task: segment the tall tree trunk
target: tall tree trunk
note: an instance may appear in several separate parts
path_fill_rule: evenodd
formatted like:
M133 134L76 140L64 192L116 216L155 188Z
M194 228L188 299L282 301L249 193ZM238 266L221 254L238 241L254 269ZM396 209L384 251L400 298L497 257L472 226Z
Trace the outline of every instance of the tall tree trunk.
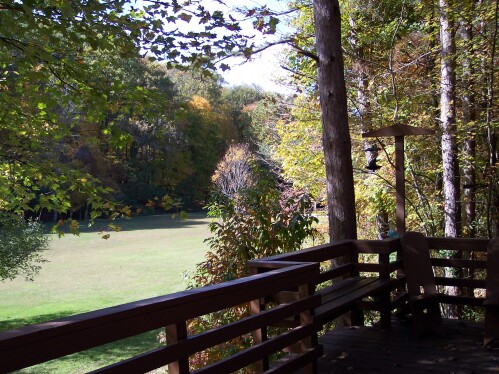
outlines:
M464 17L460 22L460 36L464 45L462 65L463 72L462 73L461 87L462 94L461 98L462 106L462 124L466 131L463 147L463 158L464 162L463 171L463 200L465 217L465 221L463 227L463 233L468 237L476 238L476 173L475 169L476 145L476 136L477 130L475 122L476 120L476 107L474 89L474 71L471 59L474 53L473 46L472 19L474 1L468 2L463 5L462 13Z
M449 13L451 9L450 1L446 0L439 0L440 12L441 67L441 77L440 118L442 129L442 139L441 143L442 151L444 193L445 237L458 237L460 233L460 185L458 155L457 141L456 114L456 91L455 50L454 25Z
M462 57L462 72L460 88L461 93L462 113L461 121L465 134L462 151L463 167L463 201L464 219L462 230L464 236L473 238L476 237L476 197L477 187L475 166L476 158L476 135L477 131L476 120L476 103L474 90L475 84L474 67L472 61L472 57L474 53L472 25L473 21L474 0L462 1L460 10L461 18L459 28L459 35L463 44ZM462 276L467 279L474 278L474 270L464 268L462 271ZM466 260L470 260L474 252L466 251L462 251L462 259ZM467 296L473 296L473 288L463 288L462 293Z
M499 196L498 189L499 169L497 165L499 157L499 152L497 146L499 135L497 131L497 127L493 125L495 118L493 108L497 106L495 103L495 80L496 64L497 38L499 31L499 2L497 1L490 3L490 10L494 17L491 23L490 31L487 30L487 24L484 18L481 21L481 33L487 36L491 44L489 49L489 54L483 60L483 72L485 79L484 109L485 113L485 121L487 129L487 140L489 151L489 165L490 169L488 181L487 212L487 226L488 236L491 237L499 235ZM486 1L482 0L479 2L482 4Z
M357 235L356 228L355 201L354 192L353 171L351 155L351 142L348 123L347 101L341 43L341 19L339 5L337 0L314 0L314 12L317 54L318 58L318 75L323 131L323 145L325 156L330 241L342 239L356 239Z
M442 152L443 172L445 237L458 237L460 233L460 185L458 157L456 115L456 74L455 61L456 55L454 31L454 25L450 14L452 5L449 0L439 0L440 12L441 70L441 77L440 118L442 129L442 138L441 142ZM450 318L460 318L463 311L449 305L445 310L446 316ZM451 295L460 295L461 291L456 287L446 287L445 292ZM445 277L452 277L456 275L451 269L445 268ZM452 257L461 258L461 252Z

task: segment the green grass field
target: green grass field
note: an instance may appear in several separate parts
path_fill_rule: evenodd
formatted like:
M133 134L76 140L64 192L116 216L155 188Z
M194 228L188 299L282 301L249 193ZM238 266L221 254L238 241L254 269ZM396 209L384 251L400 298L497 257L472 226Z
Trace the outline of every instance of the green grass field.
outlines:
M98 222L90 228L82 226L80 237L68 234L61 239L51 234L50 249L43 255L49 262L42 265L42 269L33 282L27 282L22 279L0 283L0 330L15 328L28 324L36 323L183 290L187 286L183 274L194 271L196 264L203 260L207 245L202 241L209 236L208 224L210 220L203 214L191 214L187 220L174 219L167 215L141 217L118 221L123 230L112 234L108 240L102 239L99 233L108 222ZM26 373L76 373L88 371L103 365L129 357L157 346L156 338L157 332L152 332L77 354L22 371Z

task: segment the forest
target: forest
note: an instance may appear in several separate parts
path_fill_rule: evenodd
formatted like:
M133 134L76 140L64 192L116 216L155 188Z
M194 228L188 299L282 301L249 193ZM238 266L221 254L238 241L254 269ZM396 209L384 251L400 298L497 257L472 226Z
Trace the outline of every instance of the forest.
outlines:
M407 227L432 236L490 237L497 235L499 196L498 172L497 65L498 2L490 0L401 0L283 1L287 10L274 10L271 3L230 9L221 2L97 1L0 1L0 53L1 57L0 100L0 210L3 222L19 222L20 218L51 220L76 232L79 220L135 215L164 211L187 211L206 207L217 188L223 155L238 147L249 152L273 177L282 195L306 197L316 209L329 212L329 239L358 238L383 238L395 232L394 147L392 138L364 139L362 133L399 123L434 130L435 136L407 137L405 150ZM290 95L267 92L256 86L227 86L222 79L232 57L250 58L276 45L284 46L277 64L289 72ZM378 148L376 169L366 169L376 155L365 149Z

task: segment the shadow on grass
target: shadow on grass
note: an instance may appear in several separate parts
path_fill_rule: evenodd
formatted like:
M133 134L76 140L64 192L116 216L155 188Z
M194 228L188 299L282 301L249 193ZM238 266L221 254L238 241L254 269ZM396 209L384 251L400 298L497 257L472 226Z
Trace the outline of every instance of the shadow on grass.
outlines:
M113 221L106 219L97 219L92 226L89 227L89 221L79 221L79 229L80 233L90 233L108 231L108 225L112 223L120 227L120 231L150 230L161 229L174 229L191 228L202 225L207 225L207 218L206 213L190 213L185 221L178 216L173 218L171 214L144 216L140 216L129 218L118 218ZM49 233L54 224L52 223L44 223L46 229ZM70 232L68 227L63 226L63 232L68 233Z
M161 346L161 344L157 341L157 337L161 329L159 329L118 341L56 359L18 371L18 373L34 373L38 374L45 373L55 373L59 374L68 373L82 373L97 369L143 353ZM0 329L3 330L19 328L25 325L47 322L74 314L70 310L55 314L46 314L24 319L14 319L6 321L0 321Z
M82 373L94 370L129 358L162 346L157 340L157 336L161 330L159 329L142 334L77 353L53 360L18 371L18 373L31 374L53 373L64 374Z
M77 311L67 310L69 311L62 311L58 313L46 314L38 315L26 318L18 318L5 320L0 322L0 331L15 329L17 329L27 325L37 324L51 321L73 315L79 312Z

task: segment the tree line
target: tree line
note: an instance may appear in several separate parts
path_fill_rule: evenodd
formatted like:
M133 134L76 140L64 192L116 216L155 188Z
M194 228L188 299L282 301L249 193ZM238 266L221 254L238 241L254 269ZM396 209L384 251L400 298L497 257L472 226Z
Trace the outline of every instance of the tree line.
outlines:
M1 57L0 104L1 117L0 174L0 209L15 216L53 218L86 219L134 212L154 207L166 195L190 208L202 206L205 202L211 175L228 145L247 138L250 119L245 108L261 100L263 93L256 87L224 87L221 77L212 70L215 58L228 54L236 46L238 26L218 13L210 13L199 4L188 6L147 2L139 9L123 0L112 3L21 1L17 2L0 2L0 53ZM194 14L205 26L201 32L183 32L162 27L166 22L187 23ZM232 37L216 36L220 29L231 30Z

